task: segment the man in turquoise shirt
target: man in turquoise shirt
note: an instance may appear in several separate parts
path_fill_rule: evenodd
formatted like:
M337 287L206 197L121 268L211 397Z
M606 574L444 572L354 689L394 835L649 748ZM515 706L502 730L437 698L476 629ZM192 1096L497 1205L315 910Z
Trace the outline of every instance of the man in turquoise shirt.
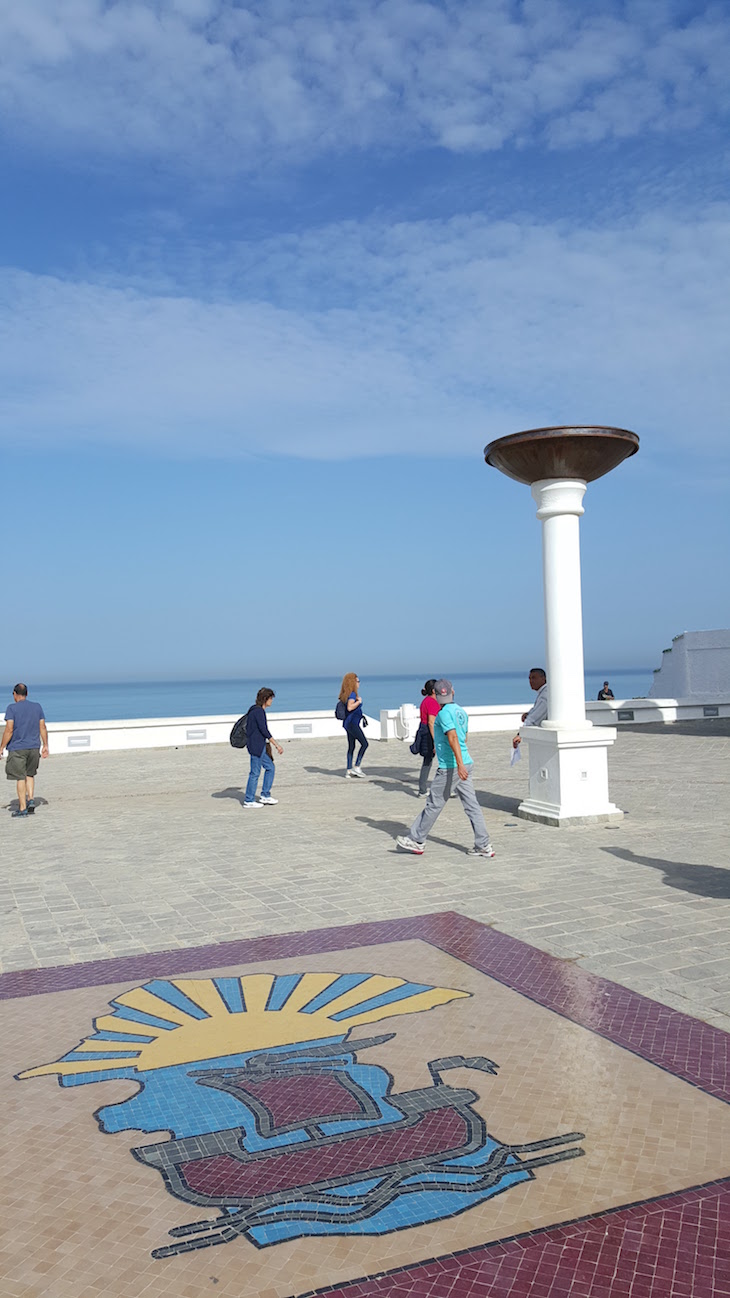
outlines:
M475 843L469 854L491 858L495 855L473 784L472 775L473 760L467 748L468 718L466 712L454 702L454 690L450 681L443 679L436 682L434 693L441 709L434 720L434 737L438 769L432 781L427 800L422 812L411 827L408 836L398 836L396 840L398 847L415 854L423 854L427 836L454 790L460 798L465 812L474 830Z

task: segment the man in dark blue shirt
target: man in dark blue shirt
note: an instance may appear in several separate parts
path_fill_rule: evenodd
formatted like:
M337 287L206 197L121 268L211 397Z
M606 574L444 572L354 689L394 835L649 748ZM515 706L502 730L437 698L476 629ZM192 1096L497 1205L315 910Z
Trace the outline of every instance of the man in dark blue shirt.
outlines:
M43 709L39 703L27 699L27 685L18 682L13 691L13 702L5 711L5 726L0 745L0 759L7 747L6 778L17 782L18 808L11 813L15 817L25 817L35 812L34 780L39 764L40 756L48 758L48 736Z

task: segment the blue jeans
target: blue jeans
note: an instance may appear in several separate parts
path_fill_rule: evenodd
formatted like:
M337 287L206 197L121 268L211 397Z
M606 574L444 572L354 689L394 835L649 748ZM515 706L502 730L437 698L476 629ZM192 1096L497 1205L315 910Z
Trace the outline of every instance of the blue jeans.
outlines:
M356 742L360 745L355 765L359 767L362 761L365 752L369 745L362 729L359 725L357 726L347 726L346 731L348 740L347 769L351 769L353 764L353 758Z
M247 782L244 798L245 802L255 802L256 792L259 777L262 767L265 773L261 792L263 797L269 796L274 779L275 769L274 761L267 754L265 749L260 756L250 755L250 772Z

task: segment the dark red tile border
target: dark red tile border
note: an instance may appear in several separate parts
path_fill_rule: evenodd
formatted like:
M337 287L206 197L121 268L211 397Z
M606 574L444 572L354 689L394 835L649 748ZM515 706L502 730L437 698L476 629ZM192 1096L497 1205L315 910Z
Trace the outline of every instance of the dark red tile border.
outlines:
M228 942L209 946L91 962L70 966L12 972L0 976L0 1000L90 986L181 974L195 970L420 938L579 1025L606 1038L722 1100L730 1103L730 1035L453 912L436 914ZM596 1216L316 1292L347 1298L730 1298L730 1179Z
M313 1298L314 1293L335 1298L568 1298L723 1298L730 1293L730 1181L724 1181L569 1224L339 1286L317 1290L299 1298Z
M566 1018L622 1046L726 1102L730 1102L730 1034L649 999L453 911L399 919L231 941L213 945L55 967L9 972L0 976L0 1000L116 982L178 975L197 969L338 950L416 938L424 940Z

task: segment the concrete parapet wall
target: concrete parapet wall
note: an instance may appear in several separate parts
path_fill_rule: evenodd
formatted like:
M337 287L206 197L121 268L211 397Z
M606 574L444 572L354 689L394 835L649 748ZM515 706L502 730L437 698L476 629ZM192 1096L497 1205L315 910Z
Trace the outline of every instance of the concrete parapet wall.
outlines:
M84 751L107 751L227 743L237 714L199 717L131 719L84 722L48 723L50 753L56 755ZM587 718L595 725L608 726L700 719L704 717L730 717L730 695L687 699L631 699L608 702L589 701L586 705ZM309 738L344 738L342 724L328 711L269 713L268 719L272 732L279 741ZM522 714L531 707L529 699L517 704L468 707L470 733L516 731L520 728ZM418 724L418 709L408 704L398 709L381 710L379 722L369 717L368 739L412 741Z
M52 755L80 751L110 751L114 750L186 746L228 742L231 729L239 714L223 716L139 719L84 722L48 723L49 749ZM289 713L268 713L269 727L278 741L302 738L343 736L343 727L330 710ZM369 735L378 738L378 723L370 717Z
M653 698L614 700L606 702L590 700L586 702L586 716L595 726L616 726L656 722L666 722L730 716L730 693L723 696L710 696L687 699ZM519 704L466 707L470 733L493 731L509 731L516 733L521 724L521 717L532 705L528 699ZM380 738L412 741L418 724L418 712L411 704L398 709L380 710Z

